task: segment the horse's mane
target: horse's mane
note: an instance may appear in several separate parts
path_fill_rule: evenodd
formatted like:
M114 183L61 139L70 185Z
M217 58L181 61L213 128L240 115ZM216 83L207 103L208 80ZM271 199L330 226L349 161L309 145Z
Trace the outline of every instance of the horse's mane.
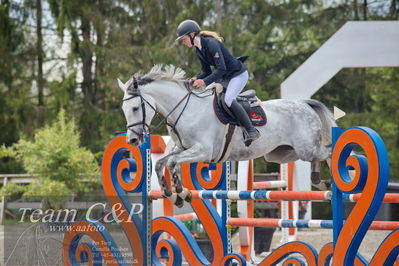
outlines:
M173 81L178 83L180 82L184 82L186 78L186 74L184 70L180 68L173 65L155 64L148 73L144 74L143 74L139 72L134 74L133 76L137 79L138 83L138 85L144 85L152 82L153 81L158 80ZM127 85L130 86L133 81L132 77L128 82Z
M170 65L157 64L152 67L152 69L142 77L157 80L182 81L186 79L186 74L184 70L180 68L170 64Z

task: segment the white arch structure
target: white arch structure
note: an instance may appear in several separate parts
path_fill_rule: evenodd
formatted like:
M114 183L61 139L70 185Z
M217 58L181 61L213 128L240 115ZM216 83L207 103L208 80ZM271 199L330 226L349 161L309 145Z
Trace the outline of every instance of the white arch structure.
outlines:
M399 21L357 21L355 22L348 22L329 39L285 80L281 85L281 97L289 99L308 99L343 68L359 68L382 67L399 67Z
M399 67L399 21L349 21L332 36L314 53L287 78L281 85L281 98L292 99L308 99L320 89L343 68L360 68L383 67ZM294 190L311 190L310 177L310 164L302 161L296 161L294 169ZM296 235L288 235L287 229L282 229L286 231L283 238L284 242L296 239ZM310 210L310 205L307 212L311 215ZM298 204L293 209L297 210ZM298 212L294 211L295 217Z

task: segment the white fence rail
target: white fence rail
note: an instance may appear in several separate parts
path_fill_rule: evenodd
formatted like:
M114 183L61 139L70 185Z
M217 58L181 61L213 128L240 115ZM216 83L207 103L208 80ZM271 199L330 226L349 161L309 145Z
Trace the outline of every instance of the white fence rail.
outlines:
M8 183L29 184L37 181L37 176L39 175L31 174L0 174L0 184L3 184L3 187L7 186ZM4 223L3 222L6 208L8 207L6 201L6 196L2 194L0 205L0 224Z

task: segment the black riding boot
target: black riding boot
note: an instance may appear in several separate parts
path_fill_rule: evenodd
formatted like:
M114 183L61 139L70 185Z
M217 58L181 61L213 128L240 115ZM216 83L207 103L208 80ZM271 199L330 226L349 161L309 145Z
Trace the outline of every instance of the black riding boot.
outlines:
M249 146L252 142L260 137L260 134L258 130L253 126L247 113L241 104L240 104L235 100L233 100L232 105L231 103L230 109L233 113L237 119L240 124L244 127L247 134L243 134L245 135L244 140L245 146Z

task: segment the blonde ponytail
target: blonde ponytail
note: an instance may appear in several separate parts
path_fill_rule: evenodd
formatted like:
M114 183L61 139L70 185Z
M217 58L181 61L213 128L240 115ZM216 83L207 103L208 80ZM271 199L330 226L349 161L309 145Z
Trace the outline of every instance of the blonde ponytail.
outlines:
M223 42L224 38L223 40L223 37L219 36L220 35L216 32L210 31L202 31L198 34L201 36L211 37L216 39L221 42Z

